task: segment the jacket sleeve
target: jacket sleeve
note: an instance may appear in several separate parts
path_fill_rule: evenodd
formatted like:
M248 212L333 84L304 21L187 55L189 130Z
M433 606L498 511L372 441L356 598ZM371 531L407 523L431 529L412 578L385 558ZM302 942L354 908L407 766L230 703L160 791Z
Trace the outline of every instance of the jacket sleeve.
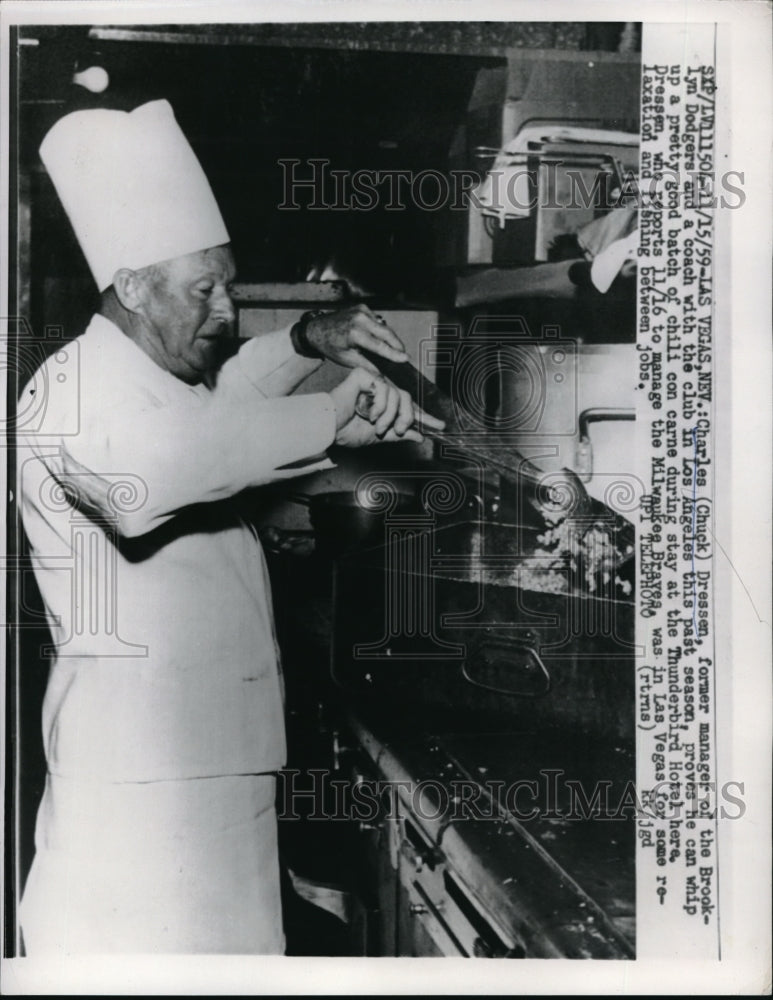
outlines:
M107 418L86 427L77 436L61 439L59 477L86 505L115 520L120 533L127 536L143 535L191 504L224 499L246 488L331 466L322 454L335 437L335 410L326 392L294 398L265 399L256 393L252 399L231 400L217 395L187 407L151 407L139 412L126 412L120 407L110 412ZM121 481L130 483L131 505L122 503Z
M305 378L321 366L322 360L305 358L295 353L290 336L291 325L277 331L252 337L241 348L236 355L222 366L218 379L218 385L223 384L232 389L243 379L266 397L274 398L293 392Z

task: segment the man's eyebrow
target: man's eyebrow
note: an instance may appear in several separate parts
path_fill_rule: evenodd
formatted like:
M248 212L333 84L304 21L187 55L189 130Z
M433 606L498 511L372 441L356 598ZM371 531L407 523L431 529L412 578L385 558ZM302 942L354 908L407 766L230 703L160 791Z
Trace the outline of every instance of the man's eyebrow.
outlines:
M193 278L193 284L205 281L217 282L221 277L221 273L216 269L205 269ZM224 280L227 282L234 280L226 275Z
M210 263L202 261L200 270L195 276L193 280L196 281L208 279L217 280L222 276L226 282L235 280L236 272L236 268L231 266L224 267L218 263Z

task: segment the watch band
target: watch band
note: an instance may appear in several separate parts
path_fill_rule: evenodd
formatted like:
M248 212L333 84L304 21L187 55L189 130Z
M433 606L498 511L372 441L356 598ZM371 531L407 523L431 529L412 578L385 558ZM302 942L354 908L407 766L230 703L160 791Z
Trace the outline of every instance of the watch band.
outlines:
M312 310L304 313L292 327L290 332L291 342L296 353L304 357L312 359L323 359L324 355L313 346L308 338L307 328L309 323L316 318L325 314L324 310Z

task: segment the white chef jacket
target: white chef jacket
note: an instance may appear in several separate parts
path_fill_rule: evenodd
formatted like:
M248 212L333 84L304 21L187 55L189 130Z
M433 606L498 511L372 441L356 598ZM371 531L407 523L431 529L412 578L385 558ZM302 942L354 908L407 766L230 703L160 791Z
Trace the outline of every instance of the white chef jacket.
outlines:
M287 329L251 340L221 370L214 388L188 385L161 368L106 318L96 315L83 335L65 348L69 358L64 378L53 358L23 391L19 413L26 414L35 393L45 392L45 405L36 410L38 425L20 439L19 476L23 520L56 649L43 709L43 734L49 772L55 776L115 782L142 782L272 771L285 764L284 721L266 566L257 536L226 501L243 489L331 465L322 453L335 439L335 409L327 392L281 399L320 363L295 355ZM81 498L75 507L61 490L63 482Z
M79 781L48 775L36 827L36 853L19 908L26 955L111 954L282 954L284 950L275 806L275 778L271 775L244 775L177 781L121 783Z

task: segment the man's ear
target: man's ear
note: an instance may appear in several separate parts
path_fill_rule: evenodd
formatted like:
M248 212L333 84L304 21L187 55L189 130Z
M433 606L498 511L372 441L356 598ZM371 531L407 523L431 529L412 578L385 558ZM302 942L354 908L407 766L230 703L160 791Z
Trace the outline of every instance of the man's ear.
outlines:
M141 311L144 301L144 291L142 279L138 273L127 268L121 268L113 276L113 287L120 304L127 310L135 313Z

